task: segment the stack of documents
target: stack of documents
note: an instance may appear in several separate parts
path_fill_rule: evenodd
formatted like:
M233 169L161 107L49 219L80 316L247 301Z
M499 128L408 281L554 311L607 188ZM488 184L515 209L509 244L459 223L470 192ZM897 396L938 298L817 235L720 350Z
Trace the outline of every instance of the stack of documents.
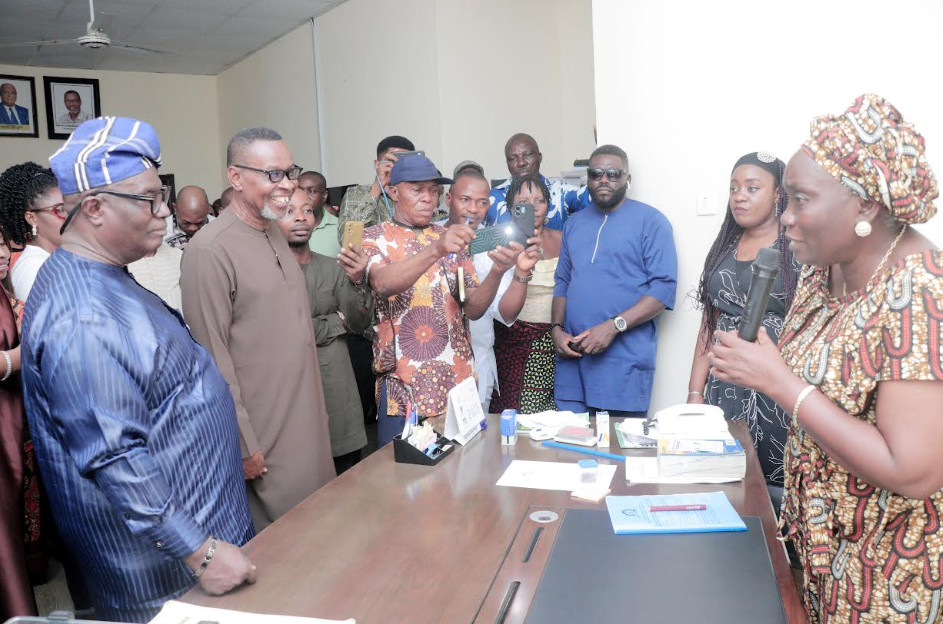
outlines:
M747 531L746 526L723 492L642 496L608 496L606 502L614 532L620 534L683 533L735 531Z
M690 439L659 439L657 460L659 476L671 478L703 478L727 480L740 480L746 475L746 458L743 448L737 440L731 439L708 440Z

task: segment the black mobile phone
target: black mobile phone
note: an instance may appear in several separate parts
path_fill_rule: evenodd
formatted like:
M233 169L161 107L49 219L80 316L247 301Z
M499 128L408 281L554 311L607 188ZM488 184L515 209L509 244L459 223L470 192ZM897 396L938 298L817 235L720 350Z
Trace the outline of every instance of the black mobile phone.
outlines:
M393 152L392 155L399 159L405 156L414 155L418 155L425 156L424 150L417 150L415 151L409 151ZM394 161L386 159L377 163L389 163Z
M514 205L511 209L512 221L516 231L514 237L515 241L526 247L528 239L534 236L535 228L535 208L532 203L521 202Z
M469 253L473 255L493 250L498 246L507 246L513 241L526 247L528 238L533 237L535 228L534 205L529 203L518 203L511 208L512 219L509 223L505 223L477 230L475 239L469 244Z
M411 151L393 152L392 156L393 155L398 159L406 156L415 155L425 156L424 150L417 150L415 151Z

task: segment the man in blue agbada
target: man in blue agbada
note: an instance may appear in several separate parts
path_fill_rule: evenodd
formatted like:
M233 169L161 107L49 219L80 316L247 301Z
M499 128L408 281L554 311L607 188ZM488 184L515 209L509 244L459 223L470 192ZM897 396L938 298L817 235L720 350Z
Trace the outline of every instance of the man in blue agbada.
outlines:
M133 280L125 266L157 250L164 236L168 194L155 171L160 164L160 145L154 129L146 123L128 118L105 117L84 122L49 160L70 211L62 227L62 244L39 272L23 322L22 372L26 409L40 470L60 536L79 564L99 618L143 622L151 619L164 602L180 595L198 582L208 593L218 594L255 579L255 568L238 548L254 536L243 481L239 436L231 393L209 354L191 338L181 316Z
M570 217L565 224L556 275L551 317L551 330L557 356L555 371L554 396L558 409L592 413L604 409L614 416L643 416L649 408L654 374L657 337L657 315L674 304L677 276L677 258L670 224L663 214L651 206L625 198L629 180L627 155L615 145L604 145L593 151L588 168L588 187L594 204Z

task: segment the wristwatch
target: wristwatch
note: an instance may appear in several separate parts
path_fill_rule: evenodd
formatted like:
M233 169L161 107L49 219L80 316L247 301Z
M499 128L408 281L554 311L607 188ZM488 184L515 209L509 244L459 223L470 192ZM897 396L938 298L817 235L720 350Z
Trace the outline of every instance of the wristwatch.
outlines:
M514 279L517 281L525 284L531 281L533 276L532 274L525 277L522 277L518 275L516 271L513 274Z
M626 331L627 327L627 321L621 316L615 316L612 320L618 332L622 332Z

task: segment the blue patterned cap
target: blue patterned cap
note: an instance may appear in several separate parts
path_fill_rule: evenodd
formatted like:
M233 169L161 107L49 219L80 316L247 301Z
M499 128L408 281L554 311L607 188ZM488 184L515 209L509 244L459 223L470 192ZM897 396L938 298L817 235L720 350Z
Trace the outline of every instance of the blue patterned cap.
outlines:
M50 157L49 161L63 195L69 195L112 184L139 174L152 167L159 167L161 163L161 153L159 139L153 127L148 123L134 119L119 117L100 117L82 123L59 150Z

